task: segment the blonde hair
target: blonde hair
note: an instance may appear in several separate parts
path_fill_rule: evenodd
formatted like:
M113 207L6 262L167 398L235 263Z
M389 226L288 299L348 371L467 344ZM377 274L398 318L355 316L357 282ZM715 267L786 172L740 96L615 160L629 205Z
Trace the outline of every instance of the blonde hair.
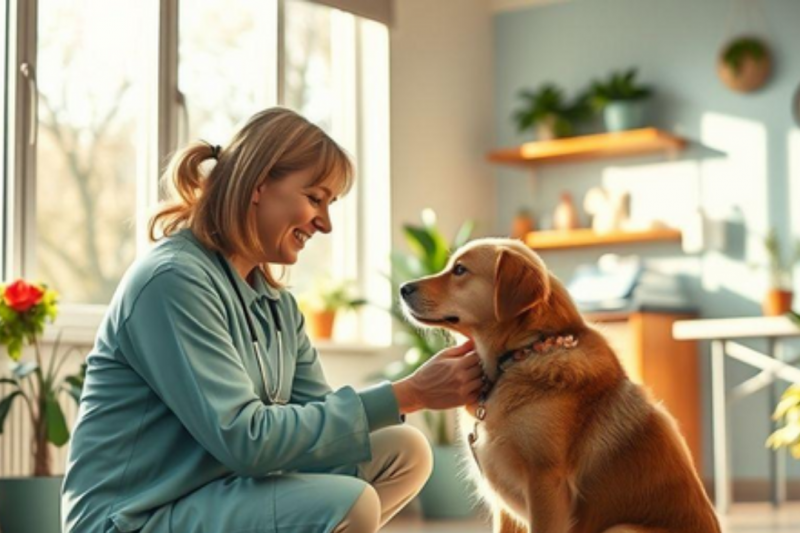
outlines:
M195 236L209 249L248 258L263 256L254 217L248 216L254 191L268 180L279 180L291 173L313 169L314 184L326 183L336 196L346 194L352 186L354 178L352 163L343 149L317 126L289 109L276 107L257 113L236 133L229 145L220 149L204 142L193 142L173 155L161 180L171 185L170 199L161 205L149 223L149 238L156 242L156 231L160 226L162 236L168 236L183 228L190 228ZM260 264L269 284L277 288L281 286L271 273L268 264ZM200 168L202 163L215 157L218 163L206 175Z

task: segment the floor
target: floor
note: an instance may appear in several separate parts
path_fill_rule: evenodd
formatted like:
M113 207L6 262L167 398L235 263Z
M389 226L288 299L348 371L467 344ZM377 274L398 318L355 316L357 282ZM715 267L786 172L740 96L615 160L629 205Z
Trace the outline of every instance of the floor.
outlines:
M720 520L724 533L800 533L800 503L794 502L774 511L768 504L736 504L729 515ZM400 516L390 523L383 531L397 533L486 533L491 532L491 527L486 523L480 521L458 522L424 522L414 516Z

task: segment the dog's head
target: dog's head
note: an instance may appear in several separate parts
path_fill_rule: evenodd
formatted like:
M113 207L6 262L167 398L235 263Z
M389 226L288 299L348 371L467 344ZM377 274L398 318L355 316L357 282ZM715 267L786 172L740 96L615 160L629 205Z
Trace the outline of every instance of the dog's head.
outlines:
M551 295L551 277L539 256L519 241L510 239L479 239L469 243L454 253L445 269L440 273L404 284L400 290L406 314L417 323L427 326L442 327L456 331L472 338L483 329L512 321L527 311L545 305Z

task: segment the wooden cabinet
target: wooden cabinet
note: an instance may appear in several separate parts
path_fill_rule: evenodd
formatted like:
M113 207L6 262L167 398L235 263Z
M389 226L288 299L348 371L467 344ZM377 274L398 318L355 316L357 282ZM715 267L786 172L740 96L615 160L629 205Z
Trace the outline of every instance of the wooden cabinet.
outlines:
M586 314L586 319L593 324L606 336L632 380L649 388L656 400L660 400L671 414L676 418L692 455L697 471L703 473L700 381L697 348L695 341L676 341L671 334L674 321L695 318L693 314L679 314L647 312Z

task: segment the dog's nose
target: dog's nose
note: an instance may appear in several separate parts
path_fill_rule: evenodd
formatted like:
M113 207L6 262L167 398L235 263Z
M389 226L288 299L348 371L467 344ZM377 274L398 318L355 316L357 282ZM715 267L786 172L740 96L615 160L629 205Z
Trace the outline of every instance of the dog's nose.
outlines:
M403 284L400 288L400 293L403 298L407 298L413 294L417 289L416 285L410 282Z

